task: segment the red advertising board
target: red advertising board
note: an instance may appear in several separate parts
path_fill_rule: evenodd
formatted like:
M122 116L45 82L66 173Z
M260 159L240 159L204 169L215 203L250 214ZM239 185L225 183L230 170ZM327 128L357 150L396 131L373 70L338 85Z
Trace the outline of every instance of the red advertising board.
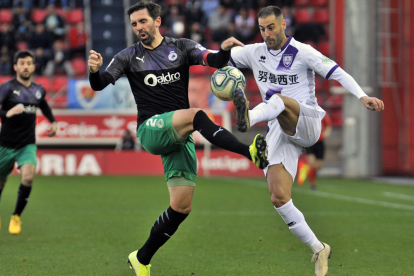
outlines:
M122 136L126 128L132 133L136 133L137 119L137 114L134 112L113 112L107 113L91 111L54 111L54 115L58 123L58 130L54 138L47 137L47 130L51 123L40 113L37 115L36 128L36 139L37 143L42 145L49 144L115 144ZM229 118L229 114L223 114L219 115L212 115L215 123L222 125L225 123L223 118ZM230 118L228 122L223 126L227 128L226 124L230 126ZM195 141L200 142L196 134Z
M145 151L84 150L79 150L39 149L37 152L37 174L44 175L164 175L164 170L160 156L153 155ZM207 158L204 154L204 150L197 150L198 175L204 175L208 172L212 176L262 177L264 176L263 171L257 168L251 161L244 157L234 153L223 150L212 150Z

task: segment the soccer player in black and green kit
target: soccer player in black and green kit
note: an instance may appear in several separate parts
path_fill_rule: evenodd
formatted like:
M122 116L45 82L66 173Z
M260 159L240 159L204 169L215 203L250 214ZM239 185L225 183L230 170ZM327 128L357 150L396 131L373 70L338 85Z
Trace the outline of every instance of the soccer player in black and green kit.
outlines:
M216 53L211 53L199 44L187 39L177 39L161 36L159 29L161 22L160 14L161 10L160 6L148 0L144 0L129 8L128 13L133 32L140 38L139 42L125 49L116 55L103 73L98 72L103 62L100 54L92 50L89 57L88 64L90 71L89 79L93 90L101 90L110 83L115 83L123 74L127 76L138 108L137 129L137 134L144 149L153 154L161 156L164 166L165 176L170 195L170 206L156 221L152 227L149 238L143 246L129 255L128 261L138 276L145 276L150 275L150 260L155 253L174 233L191 211L191 204L196 180L197 168L194 142L191 135L194 131L198 131L210 142L214 145L227 150L241 154L254 162L256 166L262 169L267 165L266 144L264 137L258 134L255 138L252 145L248 146L238 141L231 133L219 126L214 124L202 110L189 107L188 93L189 69L191 65L201 64L219 68L226 66L230 58L230 49L235 46L243 46L243 44L234 38L227 39L221 45L221 49Z
M53 137L57 130L57 124L49 106L45 99L46 92L43 86L32 81L32 75L35 69L33 52L24 50L16 53L14 60L14 69L16 72L16 77L10 80L0 84L0 105L1 103L0 115L2 124L0 135L0 197L6 183L8 175L12 172L15 162L17 162L21 173L21 185L19 186L16 206L11 218L8 231L12 234L19 234L21 231L21 223L20 216L26 205L32 188L32 184L36 168L35 122L36 118L36 110L38 106L44 115L51 123L48 135Z

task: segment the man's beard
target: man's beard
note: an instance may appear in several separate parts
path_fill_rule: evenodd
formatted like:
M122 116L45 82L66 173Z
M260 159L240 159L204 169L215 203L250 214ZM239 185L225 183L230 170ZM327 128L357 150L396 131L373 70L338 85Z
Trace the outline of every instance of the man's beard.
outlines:
M282 34L283 30L281 26L279 34L276 37L276 39L272 39L272 42L274 42L274 46L273 47L269 47L266 40L267 47L268 46L270 49L275 50L280 49L282 47L281 43L282 43L284 38L283 36L283 32Z
M143 44L148 46L151 45L155 38L156 37L152 34L156 33L151 29L150 32L143 31L142 33L145 33L147 36L147 38L143 39L141 39L140 35L141 33L138 34L138 37L139 39Z
M27 75L29 76L20 75L20 78L26 81L30 79L31 78L31 74Z

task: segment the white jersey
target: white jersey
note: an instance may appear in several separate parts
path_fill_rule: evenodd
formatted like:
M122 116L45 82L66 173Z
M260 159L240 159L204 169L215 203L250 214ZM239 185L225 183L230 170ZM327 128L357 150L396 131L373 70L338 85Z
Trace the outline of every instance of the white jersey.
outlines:
M234 67L243 68L249 68L253 71L254 77L259 88L263 101L268 100L273 94L277 93L294 99L304 104L309 105L317 109L322 119L326 112L318 105L315 95L315 72L323 76L328 79L331 75L338 67L336 63L323 55L309 45L297 41L293 38L289 37L287 43L279 50L269 50L265 42L238 47L232 49L230 62Z

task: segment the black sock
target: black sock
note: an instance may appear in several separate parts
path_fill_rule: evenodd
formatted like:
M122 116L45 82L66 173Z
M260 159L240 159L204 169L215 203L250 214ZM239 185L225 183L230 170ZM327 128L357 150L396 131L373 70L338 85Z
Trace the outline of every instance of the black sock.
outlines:
M0 199L1 197L1 196L3 189L0 189Z
M140 248L137 254L137 257L140 263L144 265L148 265L151 259L156 252L177 230L179 225L183 222L188 215L174 211L170 206L157 220L154 224L151 230L150 235L146 242L141 249Z
M18 191L18 195L16 205L15 210L13 214L14 215L16 214L20 216L24 209L27 203L32 187L30 186L24 186L22 183L19 187Z
M193 125L194 130L196 130L205 138L212 144L223 149L240 154L246 157L251 161L251 156L249 150L249 146L240 142L236 137L224 128L213 123L203 110L199 110L196 114L194 118Z

